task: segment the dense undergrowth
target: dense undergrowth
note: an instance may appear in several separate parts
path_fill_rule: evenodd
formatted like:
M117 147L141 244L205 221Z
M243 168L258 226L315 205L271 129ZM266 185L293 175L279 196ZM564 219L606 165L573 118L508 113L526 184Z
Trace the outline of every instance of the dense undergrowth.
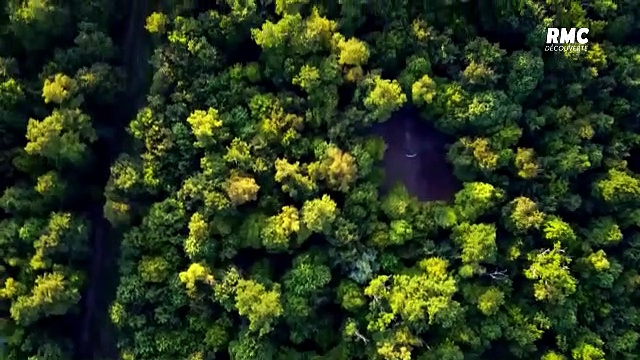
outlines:
M118 266L108 271L119 277L117 290L108 311L122 360L299 359L463 360L468 359L638 359L640 332L640 164L637 159L640 143L640 5L631 0L418 2L373 0L314 3L306 0L165 2L144 23L153 51L147 98L133 119L121 119L134 106L131 77L144 77L130 62L140 60L127 35L123 4L102 0L9 0L0 23L0 177L1 325L7 359L47 360L76 358L89 303L80 300L98 286L90 280L96 255L91 246L99 207L115 229L95 240L121 244ZM417 202L401 186L382 194L384 142L365 133L407 105L418 109L423 119L451 138L447 157L462 185L453 202ZM545 52L546 27L589 27L586 52Z

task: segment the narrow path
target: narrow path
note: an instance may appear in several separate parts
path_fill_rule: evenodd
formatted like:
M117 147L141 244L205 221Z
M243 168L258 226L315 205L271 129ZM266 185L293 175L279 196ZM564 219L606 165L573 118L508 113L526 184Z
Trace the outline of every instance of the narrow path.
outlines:
M82 305L82 325L80 342L75 355L80 360L119 360L115 332L110 323L108 311L117 287L118 275L117 263L119 252L120 234L113 230L109 222L104 218L103 209L105 198L101 196L88 211L87 215L92 224L90 268L87 287ZM129 3L127 29L121 42L115 39L122 50L123 63L127 76L127 91L117 103L123 105L113 111L116 120L105 136L98 141L97 150L98 156L97 163L107 166L104 176L104 186L108 179L110 166L124 148L127 141L126 127L145 99L148 75L149 45L144 28L149 4L148 0L134 0Z

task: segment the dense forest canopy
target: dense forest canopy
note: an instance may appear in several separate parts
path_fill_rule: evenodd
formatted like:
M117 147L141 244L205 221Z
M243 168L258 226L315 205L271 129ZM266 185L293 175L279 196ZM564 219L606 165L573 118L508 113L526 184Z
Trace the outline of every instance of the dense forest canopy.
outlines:
M466 0L347 0L315 2L307 0L128 1L114 0L6 0L0 13L0 325L2 360L165 360L256 359L307 360L640 359L640 3L633 0ZM545 52L547 27L589 28L587 49ZM392 120L412 108L412 126ZM416 195L426 186L440 195Z

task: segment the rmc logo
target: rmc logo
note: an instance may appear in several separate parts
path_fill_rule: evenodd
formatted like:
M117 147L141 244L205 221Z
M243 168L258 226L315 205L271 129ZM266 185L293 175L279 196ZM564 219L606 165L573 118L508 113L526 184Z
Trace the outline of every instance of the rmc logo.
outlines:
M589 29L585 28L547 28L547 33L545 51L578 51L587 50L587 44L589 40L585 36L589 33ZM575 44L576 42L581 45L555 45L558 44Z

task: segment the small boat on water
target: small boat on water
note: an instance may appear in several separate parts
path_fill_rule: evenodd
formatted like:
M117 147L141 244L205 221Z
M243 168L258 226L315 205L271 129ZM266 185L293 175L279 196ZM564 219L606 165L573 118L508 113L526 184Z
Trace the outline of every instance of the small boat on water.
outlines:
M413 130L413 123L409 121L405 120L403 123L405 128L404 135L404 143L405 157L409 158L413 158L417 156L418 152L416 148L414 143L412 134ZM404 118L407 119L409 118Z

